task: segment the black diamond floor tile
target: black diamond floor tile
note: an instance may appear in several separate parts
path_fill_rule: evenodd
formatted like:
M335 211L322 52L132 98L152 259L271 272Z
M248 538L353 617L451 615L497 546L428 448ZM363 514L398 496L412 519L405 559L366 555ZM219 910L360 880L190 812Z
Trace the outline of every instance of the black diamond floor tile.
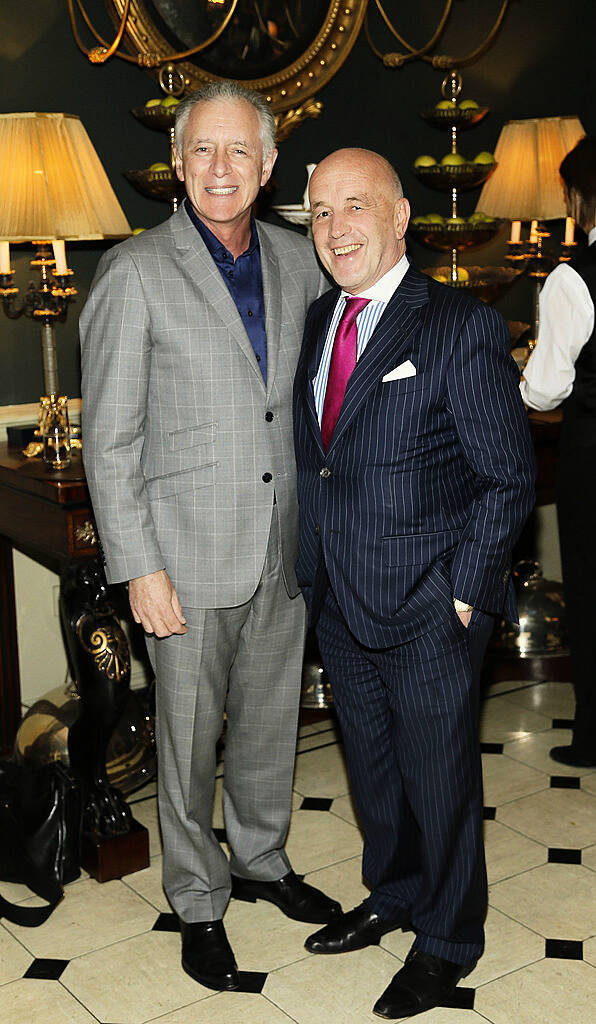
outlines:
M496 807L491 807L485 806L483 809L483 816L484 820L495 820L496 816Z
M36 958L29 967L23 976L28 979L49 980L58 980L69 963L69 960L62 959L40 958Z
M572 776L550 776L550 787L553 788L576 789L580 789L580 778Z
M174 913L160 913L153 926L152 930L170 932L178 932L180 931L178 916Z
M582 852L580 849L562 848L549 848L548 853L548 863L581 864L581 856Z
M583 956L583 942L574 940L546 939L545 944L545 958L552 958L578 960L582 960Z
M248 993L260 994L261 993L267 979L267 973L243 971L239 971L240 986L238 991Z
M467 1010L473 1010L474 1006L475 990L471 988L463 987L457 987L450 998L440 1004L445 1007Z
M498 743L482 742L480 746L481 746L481 753L488 754L503 754L504 745L502 743Z
M574 719L557 718L553 718L552 721L552 729L572 729L574 724Z
M227 836L225 828L214 828L213 830L214 834L219 842L223 843L227 842Z
M300 805L300 809L308 810L329 811L334 800L327 798L317 798L305 797Z

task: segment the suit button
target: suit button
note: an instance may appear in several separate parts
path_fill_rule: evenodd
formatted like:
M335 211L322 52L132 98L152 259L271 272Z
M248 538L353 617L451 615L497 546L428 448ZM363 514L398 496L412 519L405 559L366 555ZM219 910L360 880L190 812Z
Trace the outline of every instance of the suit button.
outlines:
M265 483L271 482L272 478L272 474L268 472L267 472L263 474L262 479Z
M506 583L507 583L508 580L510 575L510 571L508 570L506 570L503 576L503 582Z
M327 467L323 467L320 471L320 476L325 479L329 478L331 475L331 470Z
M314 528L314 534L318 536L320 532L319 524L317 523Z
M265 414L265 421L270 422L274 419L274 415L272 411L268 410Z

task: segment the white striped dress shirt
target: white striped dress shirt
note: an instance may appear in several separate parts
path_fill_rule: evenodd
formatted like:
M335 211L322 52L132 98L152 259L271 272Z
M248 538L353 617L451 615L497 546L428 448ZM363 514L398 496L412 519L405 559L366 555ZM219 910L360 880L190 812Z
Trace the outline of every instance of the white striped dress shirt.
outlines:
M356 320L357 332L357 360L360 358L386 306L408 270L409 263L405 253L398 262L371 287L359 293L359 297L370 299L366 307L361 311ZM342 290L338 299L331 321L317 373L312 382L314 394L315 406L319 423L321 423L330 362L336 330L345 308L346 299L350 294Z

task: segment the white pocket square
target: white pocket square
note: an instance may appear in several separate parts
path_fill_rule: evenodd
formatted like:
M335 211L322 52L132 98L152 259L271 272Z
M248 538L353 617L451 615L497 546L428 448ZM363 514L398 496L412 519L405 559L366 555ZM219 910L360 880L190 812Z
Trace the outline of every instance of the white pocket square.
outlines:
M416 375L416 368L410 360L407 360L396 367L382 378L382 382L387 382L397 380Z

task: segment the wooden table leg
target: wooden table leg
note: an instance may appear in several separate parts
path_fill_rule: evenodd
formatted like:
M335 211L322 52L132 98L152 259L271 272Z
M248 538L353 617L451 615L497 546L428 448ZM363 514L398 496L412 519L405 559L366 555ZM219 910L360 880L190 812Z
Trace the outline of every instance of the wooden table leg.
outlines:
M7 757L12 751L13 743L21 717L21 697L18 652L14 576L12 544L6 536L0 536L0 754Z

